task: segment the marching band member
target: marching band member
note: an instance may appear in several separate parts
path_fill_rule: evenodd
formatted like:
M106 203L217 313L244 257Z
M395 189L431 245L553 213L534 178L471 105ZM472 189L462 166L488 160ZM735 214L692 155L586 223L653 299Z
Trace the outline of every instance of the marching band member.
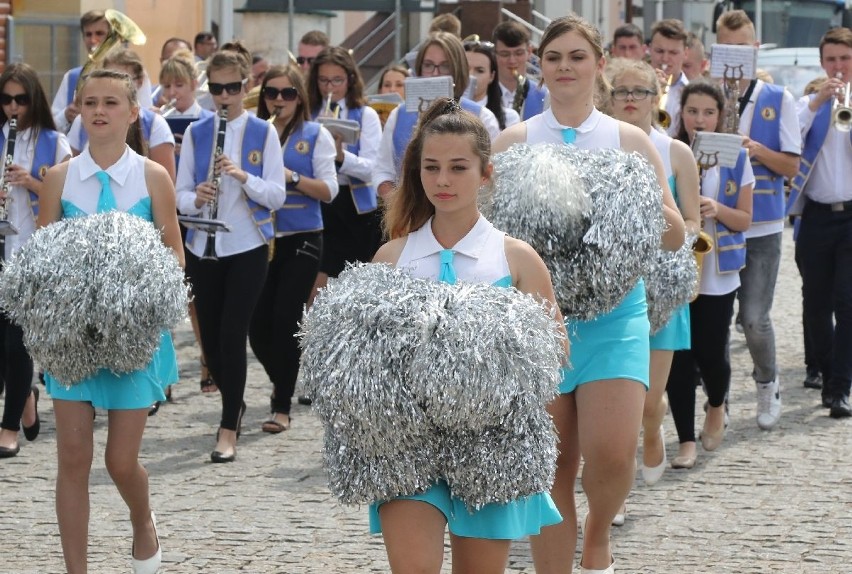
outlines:
M546 95L546 88L536 85L535 81L526 76L527 64L530 58L532 49L528 31L521 24L508 20L497 25L492 34L492 40L497 60L497 75L502 94L504 108L514 109L520 116L522 120L526 120L540 113L544 110ZM518 82L519 77L524 78L523 85L519 87Z
M510 107L503 107L501 90L497 76L497 63L493 45L489 42L481 42L477 40L464 40L464 47L471 77L476 78L476 91L472 98L477 104L487 107L496 117L501 131L521 121L517 112Z
M650 55L650 64L657 70L658 78L665 94L665 111L669 117L670 124L665 130L670 136L675 137L678 129L680 114L681 91L689 82L682 70L682 65L685 57L687 34L680 20L672 19L657 21L652 27L649 51Z

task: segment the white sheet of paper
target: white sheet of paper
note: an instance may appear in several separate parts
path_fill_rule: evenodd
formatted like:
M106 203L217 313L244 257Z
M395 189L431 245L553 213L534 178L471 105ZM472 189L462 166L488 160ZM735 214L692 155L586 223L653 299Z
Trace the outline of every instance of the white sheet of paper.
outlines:
M445 97L454 98L452 77L446 76L441 77L419 78L407 78L405 81L405 101L406 111L418 113L426 111L434 100L440 97Z
M750 80L756 77L758 48L752 46L712 44L710 74L712 78L746 79Z
M698 132L692 145L692 150L697 162L704 168L719 166L732 168L736 166L743 139L741 135L719 133L715 132Z

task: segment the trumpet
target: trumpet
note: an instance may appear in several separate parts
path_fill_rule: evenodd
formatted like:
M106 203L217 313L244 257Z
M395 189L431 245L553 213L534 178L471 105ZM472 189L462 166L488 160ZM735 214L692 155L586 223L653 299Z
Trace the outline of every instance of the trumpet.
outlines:
M657 113L657 124L664 129L668 129L671 125L672 120L671 116L666 109L668 93L673 81L673 74L668 74L666 84L662 90L662 94L659 101ZM664 63L661 68L664 74L668 66Z
M172 98L171 100L159 108L159 111L162 117L165 118L171 115L177 111L176 104L176 98Z
M842 90L838 90L838 96L834 100L832 108L832 122L835 128L839 131L845 133L852 131L852 107L850 107L850 91L852 91L852 83L847 82ZM840 78L842 74L838 73L836 77ZM839 97L842 97L842 104Z
M268 117L267 122L271 124L274 123L280 113L282 108L279 106L275 107L274 107L271 113L269 119Z
M10 185L6 177L6 171L13 165L17 131L17 116L12 116L9 120L9 132L4 151L3 170L0 179L3 196L0 200L0 235L3 244L2 248L4 252L0 252L0 259L4 255L5 249L5 236L17 234L17 230L8 220L8 214L11 197L9 197L10 190Z
M216 161L224 152L224 147L228 114L227 107L223 106L219 114L220 119L217 134L217 138L210 164L208 179L215 190L214 197L208 207L209 220L215 220L218 218L218 208L221 180L221 174L215 166ZM215 249L216 229L215 227L207 231L207 238L204 251L201 260L218 260Z

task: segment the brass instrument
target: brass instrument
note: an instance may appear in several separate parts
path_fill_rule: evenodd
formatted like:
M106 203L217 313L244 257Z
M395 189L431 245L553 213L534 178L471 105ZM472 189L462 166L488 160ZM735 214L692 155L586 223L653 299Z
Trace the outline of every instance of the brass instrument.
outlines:
M713 238L701 228L692 246L693 254L696 262L698 273L698 280L691 301L694 301L698 297L703 263L705 256L714 250ZM703 159L697 161L699 172L699 196L700 194L700 186L702 185L705 171L717 165L718 161L715 155L710 156L702 156ZM702 219L701 225L705 224Z
M144 45L147 38L137 24L124 14L114 9L106 9L105 18L109 24L110 30L103 42L96 47L83 67L80 77L84 77L91 72L93 67L100 64L111 49L122 42L128 42L135 45Z
M512 73L516 80L516 87L513 100L512 107L519 115L522 114L522 111L528 91L527 78L522 74L518 73L517 69L512 68Z
M336 106L334 110L332 110L332 92L329 90L323 110L319 117L331 118L335 119L338 118L339 112L339 107Z
M732 134L739 134L740 81L744 78L743 65L733 66L726 64L723 74L723 89L725 96L725 115L724 132Z
M224 147L228 114L227 107L223 106L219 114L220 119L217 134L216 144L214 148L210 164L208 179L215 190L213 200L209 203L208 208L209 220L216 220L218 217L218 208L221 180L221 174L215 166L217 160L224 152ZM207 238L204 251L201 260L218 260L215 250L215 242L217 230L214 226L213 228L207 231Z
M6 172L14 163L14 155L17 131L17 116L11 116L8 121L9 127L9 133L6 141L4 153L3 170L0 179L3 196L0 200L0 239L2 239L0 247L0 259L5 253L5 235L16 235L18 232L12 223L8 221L8 213L11 200L9 196L11 189L6 177Z
M850 107L850 91L852 91L852 83L847 82L842 92L843 103L836 96L832 108L832 122L835 128L839 131L845 133L852 131L852 107ZM836 77L840 78L842 74L838 73Z
M170 101L159 108L159 111L162 117L165 118L171 115L177 111L176 104L176 98L172 98Z
M269 119L268 117L267 122L271 124L274 123L280 113L282 108L279 106L275 107L274 107L271 113Z
M656 120L658 125L666 131L671 126L672 120L671 116L666 110L668 94L673 81L673 74L669 74L667 78L666 84L662 89L662 94L659 100ZM668 66L664 63L661 70L665 73Z

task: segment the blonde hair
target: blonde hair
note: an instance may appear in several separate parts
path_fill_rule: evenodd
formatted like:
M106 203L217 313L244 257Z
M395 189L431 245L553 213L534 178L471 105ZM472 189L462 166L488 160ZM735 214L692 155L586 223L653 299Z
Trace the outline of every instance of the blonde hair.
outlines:
M79 80L76 103L80 105L86 87L91 80L98 79L107 79L121 82L131 108L139 108L139 105L136 86L133 78L124 72L111 69L97 69ZM140 108L136 122L130 125L126 137L126 143L139 155L147 156L148 146L144 138L142 130L142 112Z
M161 84L167 78L175 80L182 80L188 83L196 81L196 71L193 57L190 51L183 49L177 51L168 59L163 64L159 76Z
M661 92L659 81L653 68L648 63L627 58L616 58L607 62L604 74L608 83L613 87L622 76L629 73L633 73L639 76L641 80L653 93L652 97L655 101ZM606 94L605 103L600 109L611 116L612 104L612 89Z

